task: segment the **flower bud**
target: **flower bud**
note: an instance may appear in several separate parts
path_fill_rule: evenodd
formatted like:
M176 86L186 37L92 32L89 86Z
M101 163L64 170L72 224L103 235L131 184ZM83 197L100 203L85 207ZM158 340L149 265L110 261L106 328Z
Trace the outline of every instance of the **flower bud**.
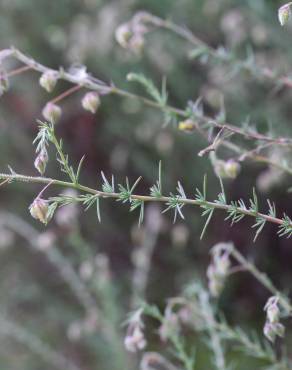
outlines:
M278 13L278 18L281 25L282 26L286 25L288 22L291 16L291 7L292 3L291 2L287 4L286 4L279 8Z
M129 41L132 36L132 32L129 24L127 23L125 23L121 25L116 29L115 36L116 40L123 48L127 48L129 44Z
M97 110L100 104L100 100L99 96L97 92L91 91L93 92L90 92L86 93L82 100L82 106L85 110L89 111L94 114Z
M48 92L52 92L56 85L57 81L57 74L53 71L45 71L41 76L39 80L40 85Z
M36 219L45 224L47 223L48 219L48 202L45 200L41 198L36 198L30 206L29 209L31 216Z
M224 167L225 173L228 178L232 178L232 179L236 178L240 171L241 167L239 163L236 161L231 159L226 162L225 163Z
M48 154L46 148L42 149L36 158L34 162L34 165L35 167L42 176L45 172L46 166L48 162L49 159Z
M61 108L57 105L53 103L50 102L46 104L42 111L42 114L45 119L53 123L55 123L60 119L62 112Z

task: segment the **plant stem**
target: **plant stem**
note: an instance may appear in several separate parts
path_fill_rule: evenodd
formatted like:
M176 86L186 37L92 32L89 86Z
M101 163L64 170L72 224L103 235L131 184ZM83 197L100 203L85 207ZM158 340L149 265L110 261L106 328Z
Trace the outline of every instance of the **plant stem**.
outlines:
M5 180L22 182L35 183L50 184L68 188L72 188L83 192L95 195L101 198L107 198L120 199L120 194L116 192L106 192L98 190L73 182L68 182L50 178L42 177L35 177L16 174L8 174L0 173L0 179ZM179 198L178 200L181 205L189 205L203 207L207 207L220 210L229 211L234 210L234 206L226 204L218 203L216 201L212 202L205 200L201 200L185 198ZM255 218L260 217L268 222L276 224L280 226L283 225L283 220L279 218L251 210L238 207L236 209L238 213ZM171 202L172 198L165 196L157 197L146 195L131 194L131 200L139 200L145 202L154 202L167 203ZM292 229L292 223L290 226Z
M112 94L132 99L137 99L146 105L163 111L164 112L172 113L183 118L188 118L188 114L186 110L179 109L168 105L160 106L162 105L152 100L139 95L134 94L114 86L105 84L93 78L89 75L81 81L77 76L62 69L60 70L54 70L36 61L14 48L5 49L0 52L0 60L10 57L13 57L26 65L30 68L41 73L48 71L52 71L56 73L59 79L65 80L79 86L105 94ZM236 126L227 123L220 123L210 116L204 115L198 117L198 121L203 124L211 125L220 129L228 130L232 133L243 136L247 139L263 141L273 143L281 146L292 145L292 139L283 137L275 138L255 132L247 131ZM271 165L276 167L292 175L292 169L286 166L271 160L268 158L260 156L253 156L248 158L254 161ZM182 36L184 35L190 42L191 38L195 41L195 36L190 34L190 32L167 21L159 20L165 22L166 28L173 29ZM245 153L238 145L222 140L222 144L239 155ZM206 135L202 134L202 130L197 130L200 134L206 138Z

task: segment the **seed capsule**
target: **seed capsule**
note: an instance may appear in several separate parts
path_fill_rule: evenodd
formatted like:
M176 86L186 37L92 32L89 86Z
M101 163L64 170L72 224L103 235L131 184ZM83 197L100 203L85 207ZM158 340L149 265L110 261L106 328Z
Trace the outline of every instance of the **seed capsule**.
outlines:
M82 100L82 106L85 110L89 111L94 114L97 110L100 104L100 99L98 93L94 92L90 92L86 93Z
M45 224L48 222L48 202L45 200L41 198L36 198L30 206L29 209L31 216L36 219Z
M39 80L40 86L44 88L47 92L52 92L56 85L57 81L57 74L53 71L48 71L44 73L43 73L40 78Z
M51 122L55 123L60 119L62 112L61 108L57 105L53 103L50 102L46 104L42 111L42 114L45 119Z
M45 172L46 166L48 162L49 159L48 154L46 149L42 149L36 158L34 162L34 165L35 167L42 176Z

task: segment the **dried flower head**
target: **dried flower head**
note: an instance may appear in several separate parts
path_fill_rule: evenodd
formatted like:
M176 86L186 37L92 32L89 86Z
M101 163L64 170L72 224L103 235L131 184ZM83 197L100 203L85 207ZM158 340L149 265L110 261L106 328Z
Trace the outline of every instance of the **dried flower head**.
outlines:
M47 164L49 159L47 151L44 147L39 153L36 158L34 162L34 165L35 167L42 176L45 172Z
M82 106L85 110L89 111L94 114L97 110L100 104L100 100L99 96L97 92L92 91L85 94L82 100Z
M44 88L47 92L52 92L55 87L57 82L57 77L58 79L56 72L52 71L45 71L41 76L39 80L40 86Z
M50 122L55 123L60 119L62 112L61 108L57 105L53 103L49 102L45 105L45 106L42 111L42 114L45 119Z
M31 216L36 219L45 224L48 222L48 201L45 200L41 198L37 197L30 206L29 209Z
M291 7L292 3L290 2L280 7L278 11L278 18L281 25L282 26L286 25L291 17Z

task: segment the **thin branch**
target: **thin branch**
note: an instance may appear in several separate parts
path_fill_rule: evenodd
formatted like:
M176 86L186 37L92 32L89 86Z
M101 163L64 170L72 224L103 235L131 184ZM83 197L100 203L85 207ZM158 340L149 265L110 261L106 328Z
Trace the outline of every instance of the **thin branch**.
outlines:
M243 207L220 203L217 201L212 202L210 201L199 199L193 199L178 197L177 202L181 205L189 205L196 206L207 209L206 208L222 210L228 212L232 212L236 211L238 214L255 218L261 218L266 221L281 226L286 227L292 230L292 222L287 225L287 221L270 215L261 213L252 209L248 209ZM50 184L68 188L72 188L80 191L98 196L100 198L107 198L120 199L121 194L117 192L106 192L98 190L76 183L63 181L55 179L43 177L35 177L18 174L8 174L0 173L0 179L4 180L9 179L9 182L15 181L20 182ZM172 197L162 196L158 198L148 195L131 194L131 200L139 200L145 202L156 202L170 204L173 199Z
M143 104L163 111L164 112L174 114L183 118L188 118L189 113L185 110L179 109L169 105L162 105L157 102L121 89L113 85L106 84L94 78L88 74L81 80L77 75L68 72L63 69L58 70L54 70L36 61L18 50L14 48L0 50L0 62L9 57L13 57L28 66L32 69L41 73L49 71L55 72L59 78L80 86L99 92L102 94L112 94L128 98L140 100ZM236 126L230 124L226 122L220 123L212 117L206 115L202 115L198 119L200 123L210 125L218 128L227 130L235 134L240 135L247 139L268 142L276 144L280 146L285 145L292 145L292 139L283 137L275 138L255 132L248 131ZM275 166L292 175L292 169L270 160L269 158L255 156L251 158L254 161L265 163ZM238 153L242 153L242 150L238 148L235 144L224 141L221 144ZM188 33L189 32L183 29L182 34Z

